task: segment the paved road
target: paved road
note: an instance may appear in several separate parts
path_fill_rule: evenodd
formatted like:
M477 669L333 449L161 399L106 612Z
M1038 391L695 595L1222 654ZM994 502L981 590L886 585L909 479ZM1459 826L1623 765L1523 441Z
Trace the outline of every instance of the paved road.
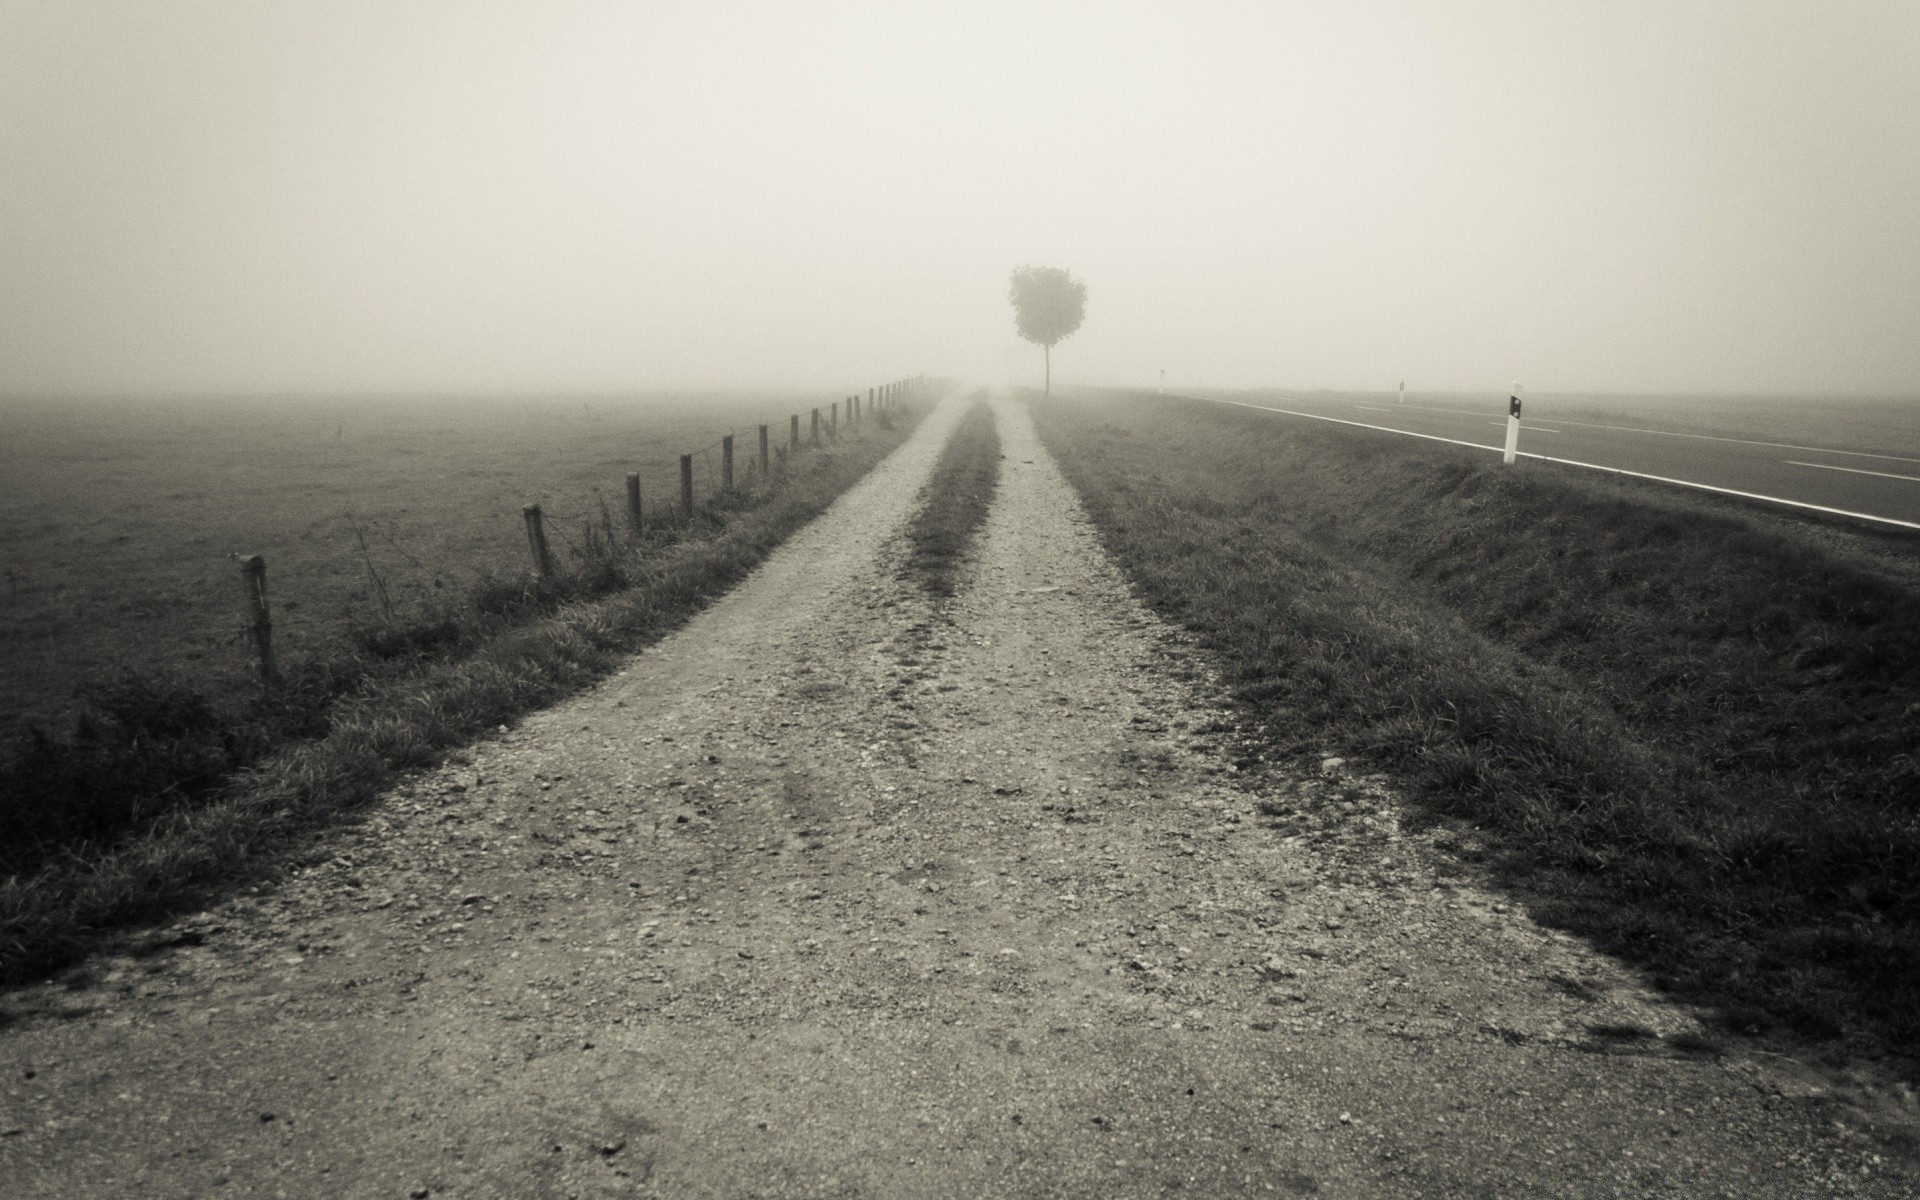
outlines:
M1920 1179L1852 1128L1851 1083L1740 1042L1704 1058L1696 1015L1664 1003L1629 972L1462 875L1429 829L1405 830L1390 782L1326 760L1239 769L1222 691L1190 644L1132 597L1019 406L997 401L1007 467L971 574L951 602L935 602L899 570L898 530L961 408L948 403L898 452L738 589L600 686L409 780L282 883L179 922L149 948L2 998L15 1021L0 1032L0 1197L766 1198L1561 1197L1912 1197Z
M1874 524L1920 530L1920 458L1853 450L1836 450L1727 436L1667 432L1628 425L1524 416L1519 446L1522 456L1608 468L1862 518ZM1328 419L1500 450L1505 436L1505 407L1446 406L1417 402L1403 404L1313 395L1271 398L1197 397L1215 403L1232 404L1299 418Z

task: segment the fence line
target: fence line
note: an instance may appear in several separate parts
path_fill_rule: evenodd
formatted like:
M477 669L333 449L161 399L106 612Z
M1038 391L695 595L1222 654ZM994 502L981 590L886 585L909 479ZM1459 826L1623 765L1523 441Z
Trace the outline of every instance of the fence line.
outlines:
M626 521L631 534L644 533L650 526L686 528L695 520L701 506L695 495L694 461L698 457L707 481L704 499L746 493L737 484L735 452L736 426L712 443L679 453L679 504L665 520L651 516L643 506L640 472L624 473ZM260 554L236 555L240 565L243 602L247 620L240 633L251 637L261 688L270 694L279 684L272 637L273 623L267 588L267 559ZM611 538L611 517L602 498L599 513L549 514L538 501L521 506L522 524L535 577L545 583L560 571L548 538L548 522L577 520L586 522L586 541L577 547L555 526L555 532L582 558L590 556L597 542L592 523L596 514L605 521ZM758 476L752 491L765 495L792 466L803 448L799 413L789 415L789 443L773 458L769 425L757 425L757 460L749 459L748 479ZM916 396L925 379L924 374L867 389L865 410L876 417ZM824 430L827 442L840 441L842 402L833 401ZM846 426L850 432L864 420L858 393L845 398ZM820 408L811 408L811 437L804 449L822 446L823 422ZM721 461L717 476L710 456L717 452Z

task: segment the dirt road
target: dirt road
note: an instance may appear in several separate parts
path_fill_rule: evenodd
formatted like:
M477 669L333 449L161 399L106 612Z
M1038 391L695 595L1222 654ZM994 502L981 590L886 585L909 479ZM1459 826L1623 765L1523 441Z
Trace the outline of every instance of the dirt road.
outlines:
M996 400L1006 468L975 568L944 612L900 579L898 531L960 409L946 400L910 443L735 592L595 691L532 718L395 793L289 882L165 930L158 949L6 998L19 1019L0 1034L0 1186L7 1196L567 1197L1714 1196L1914 1195L1914 1180L1833 1117L1821 1078L1784 1060L1688 1053L1693 1018L1654 999L1624 971L1465 881L1421 838L1401 834L1388 782L1329 762L1236 770L1226 714L1198 657L1131 597L1017 404Z

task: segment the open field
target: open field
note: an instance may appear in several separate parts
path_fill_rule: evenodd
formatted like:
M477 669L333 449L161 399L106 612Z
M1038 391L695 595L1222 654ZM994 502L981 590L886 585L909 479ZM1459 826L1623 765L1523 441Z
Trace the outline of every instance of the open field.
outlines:
M1201 634L1217 655L1266 754L1350 753L1410 781L1433 816L1462 819L1462 851L1492 858L1540 914L1649 969L1678 995L1717 1006L1734 1027L1778 1028L1912 1053L1920 1046L1920 587L1911 540L1852 534L1753 504L1534 462L1509 471L1474 450L1179 398L1108 392L1034 402L1042 433L1119 560L1154 605Z
M71 711L74 683L127 668L182 674L220 691L244 683L249 666L234 553L260 553L268 558L277 647L287 660L329 651L350 631L385 621L376 575L400 618L466 593L479 576L521 573L529 564L520 506L540 501L548 515L551 544L564 558L602 502L621 520L625 472L641 472L644 506L654 512L678 492L678 454L696 450L696 487L704 493L717 483L719 436L734 431L742 473L754 450L757 423L769 423L775 446L785 444L787 417L826 404L842 397L797 393L612 397L384 398L275 398L220 400L7 401L0 405L0 555L8 575L0 588L0 726L31 720L57 724Z

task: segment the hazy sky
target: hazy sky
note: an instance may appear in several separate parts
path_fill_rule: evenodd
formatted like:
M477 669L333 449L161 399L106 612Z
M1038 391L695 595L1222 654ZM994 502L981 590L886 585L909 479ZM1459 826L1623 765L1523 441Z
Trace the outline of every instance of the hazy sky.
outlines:
M1517 377L1534 390L1920 391L1920 4L1910 0L1267 2L763 2L0 0L0 390L604 389L735 385L856 387L910 372L1038 373L1038 352L1014 339L1005 278L1018 262L1064 266L1090 285L1087 324L1056 351L1056 379L1189 384L1500 389Z

